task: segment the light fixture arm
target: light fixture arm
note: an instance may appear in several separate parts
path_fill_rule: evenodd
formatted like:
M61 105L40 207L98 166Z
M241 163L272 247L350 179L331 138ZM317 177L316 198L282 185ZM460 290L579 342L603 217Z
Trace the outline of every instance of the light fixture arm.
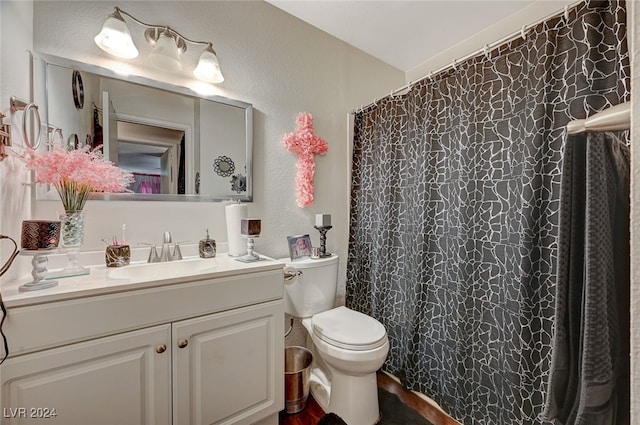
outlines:
M176 43L182 51L186 51L186 42L197 45L203 45L212 47L212 43L207 41L199 41L190 39L184 36L172 28L168 26L154 25L146 23L136 18L129 13L116 6L114 9L114 14L118 14L126 16L139 25L146 28L145 36L149 42L154 43L156 42L160 34L165 31L169 33L170 36L176 40Z

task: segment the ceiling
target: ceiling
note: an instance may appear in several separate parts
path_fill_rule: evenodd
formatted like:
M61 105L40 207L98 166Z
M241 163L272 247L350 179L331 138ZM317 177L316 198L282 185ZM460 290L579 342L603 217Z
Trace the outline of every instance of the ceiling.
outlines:
M266 0L271 4L371 55L405 72L418 66L439 53L470 37L484 29L532 4L535 0L412 0L384 0L380 1L362 0Z

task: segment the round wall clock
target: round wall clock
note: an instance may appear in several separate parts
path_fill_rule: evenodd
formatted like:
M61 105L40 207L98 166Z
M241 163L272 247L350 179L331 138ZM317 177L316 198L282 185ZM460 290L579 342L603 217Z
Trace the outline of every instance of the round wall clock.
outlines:
M82 78L80 72L74 70L72 77L72 91L74 103L77 109L82 109L84 105L84 90Z

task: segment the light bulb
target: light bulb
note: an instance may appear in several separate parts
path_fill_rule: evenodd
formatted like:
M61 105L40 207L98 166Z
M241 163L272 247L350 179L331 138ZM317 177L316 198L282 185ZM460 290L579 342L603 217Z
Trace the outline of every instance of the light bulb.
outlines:
M216 55L210 43L205 49L201 55L197 66L193 72L194 76L201 80L212 83L220 83L224 81L224 78L221 72L220 65Z
M179 56L180 52L176 41L169 31L165 29L160 34L152 51L149 55L149 58L154 65L165 70L174 71L179 71L182 67Z
M94 39L95 43L103 50L108 53L117 57L130 59L138 56L138 51L134 44L127 26L119 11L115 10L107 19L104 24L100 33Z

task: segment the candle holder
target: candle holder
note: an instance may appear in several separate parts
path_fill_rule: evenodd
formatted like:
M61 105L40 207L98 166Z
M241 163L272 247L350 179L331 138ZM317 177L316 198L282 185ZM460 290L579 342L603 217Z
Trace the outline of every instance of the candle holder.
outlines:
M32 291L50 288L58 285L58 281L49 279L47 279L47 267L48 259L47 255L58 252L58 249L38 249L36 250L24 250L20 251L20 255L30 256L34 257L31 262L33 268L31 274L33 278L33 281L22 285L18 288L20 292Z
M326 252L326 235L327 231L331 229L333 227L329 225L330 226L314 226L314 228L318 230L320 234L320 247L319 258L325 258L331 256L332 254Z
M242 235L247 241L247 254L246 254L240 258L244 261L257 261L260 259L259 255L255 254L254 249L254 238L258 237L260 236L254 236Z
M247 254L239 258L240 261L247 262L252 262L257 261L260 259L259 255L255 254L254 249L254 239L260 236L261 230L261 219L241 219L241 236L247 240Z

